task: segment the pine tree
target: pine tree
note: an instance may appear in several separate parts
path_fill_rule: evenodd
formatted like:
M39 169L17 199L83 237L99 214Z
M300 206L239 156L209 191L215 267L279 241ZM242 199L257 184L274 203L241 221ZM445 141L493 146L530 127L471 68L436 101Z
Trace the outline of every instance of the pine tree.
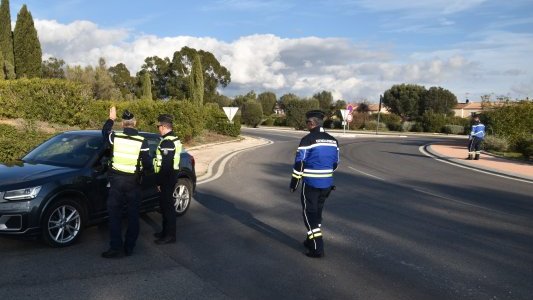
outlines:
M202 105L203 104L204 90L204 84L203 73L200 56L196 54L192 65L190 77L190 83L189 87L190 91L190 100L197 104Z
M2 0L0 7L0 51L3 57L1 64L4 72L11 68L5 66L14 66L13 38L11 28L11 18L10 13L9 0ZM14 74L4 74L3 78L11 78L15 77Z
M149 72L144 72L142 79L142 97L141 97L143 100L146 99L152 100L151 81L151 78Z
M17 78L26 77L31 78L36 77L40 77L42 64L42 51L31 13L27 9L26 5L23 5L17 16L17 19L14 32L14 45L15 71L17 75Z

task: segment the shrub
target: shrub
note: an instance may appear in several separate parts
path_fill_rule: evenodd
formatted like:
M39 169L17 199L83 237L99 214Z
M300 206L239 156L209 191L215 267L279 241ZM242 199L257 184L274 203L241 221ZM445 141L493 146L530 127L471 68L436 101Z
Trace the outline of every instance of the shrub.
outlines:
M206 114L206 128L211 131L221 134L235 137L239 135L241 126L240 118L236 116L233 119L233 123L230 123L228 119L223 110L218 107L218 104L214 103L209 103L204 106L204 110Z
M259 102L253 101L249 101L245 103L244 102L243 109L242 118L244 123L249 126L254 127L256 127L261 123L263 114L262 107Z
M423 128L423 131L428 132L442 132L443 127L446 123L446 116L442 114L440 114L429 112L425 112L427 113L424 113L421 119L421 124Z
M287 126L287 118L284 116L279 116L281 117L276 117L275 116L273 125L276 126Z
M377 126L377 121L371 120L366 123L365 128L367 130L376 130ZM387 131L388 129L386 124L380 122L379 125L379 131Z
M423 132L424 130L424 129L423 125L419 122L415 122L411 127L411 131L414 132Z
M46 134L31 130L27 131L20 131L11 125L0 124L0 162L4 163L11 162L22 157L35 147L53 135L50 134ZM25 138L21 138L22 135Z
M413 131L413 128L416 123L415 122L407 121L406 121L401 124L401 130L402 132L406 132Z
M485 150L491 150L500 152L504 152L509 150L509 141L505 138L492 135L487 135L489 136L486 136L483 142L483 146Z
M446 124L443 128L443 133L452 134L464 134L464 126L460 125L458 125Z
M268 117L263 121L262 125L269 126L273 126L274 124L274 118L270 116Z
M401 117L395 114L380 114L380 123L384 123L389 130L396 131L401 131L402 127L402 121ZM373 114L372 117L377 120L377 114Z
M298 130L306 128L305 120L306 121L305 115L308 111L319 108L318 101L304 100L297 99L289 102L286 108L287 116L287 121L288 125Z
M491 107L481 115L481 119L487 128L487 132L500 136L505 136L511 145L515 145L519 140L526 139L533 134L533 102L529 101L521 101L519 102L510 102L500 106Z
M516 151L520 152L525 158L533 158L533 136L526 138L522 138L518 140L515 146Z

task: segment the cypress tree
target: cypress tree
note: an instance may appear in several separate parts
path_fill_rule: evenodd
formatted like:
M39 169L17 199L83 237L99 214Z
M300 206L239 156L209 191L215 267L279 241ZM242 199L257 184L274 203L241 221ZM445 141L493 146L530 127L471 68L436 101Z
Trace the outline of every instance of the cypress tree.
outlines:
M27 9L26 5L23 5L17 16L17 19L14 32L14 43L15 71L17 75L17 78L25 77L32 78L41 76L42 60L42 51L31 13Z
M142 80L142 98L143 100L147 99L152 100L151 82L151 78L149 72L145 72L143 75Z
M3 78L8 77L6 78L11 79L15 77L13 66L14 66L14 58L13 41L13 37L11 29L11 20L10 11L9 0L2 0L0 6L0 52L2 53L3 59L0 64L5 72Z
M189 84L190 91L190 97L191 101L200 105L204 104L203 103L204 91L204 84L203 73L200 56L196 54L193 61L190 77L190 86Z
M4 67L5 65L3 55L1 50L0 52L0 80L4 80L6 78L5 73L5 67Z

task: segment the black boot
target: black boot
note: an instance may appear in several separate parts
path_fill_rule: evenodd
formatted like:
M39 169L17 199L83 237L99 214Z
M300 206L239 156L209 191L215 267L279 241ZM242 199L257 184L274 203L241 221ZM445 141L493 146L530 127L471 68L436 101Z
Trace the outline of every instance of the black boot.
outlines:
M473 158L472 153L471 155L470 153L466 159L468 160L472 160Z
M480 156L480 154L475 154L475 156L474 160L479 160Z

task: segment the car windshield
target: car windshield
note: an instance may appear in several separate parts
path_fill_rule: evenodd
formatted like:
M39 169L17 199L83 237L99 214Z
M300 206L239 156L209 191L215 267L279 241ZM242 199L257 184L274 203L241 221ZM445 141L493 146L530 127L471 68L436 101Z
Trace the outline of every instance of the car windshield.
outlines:
M103 140L101 136L95 136L76 134L60 134L48 140L27 154L22 160L29 163L37 163L70 167L81 167L87 164L91 158L95 156L103 146Z

